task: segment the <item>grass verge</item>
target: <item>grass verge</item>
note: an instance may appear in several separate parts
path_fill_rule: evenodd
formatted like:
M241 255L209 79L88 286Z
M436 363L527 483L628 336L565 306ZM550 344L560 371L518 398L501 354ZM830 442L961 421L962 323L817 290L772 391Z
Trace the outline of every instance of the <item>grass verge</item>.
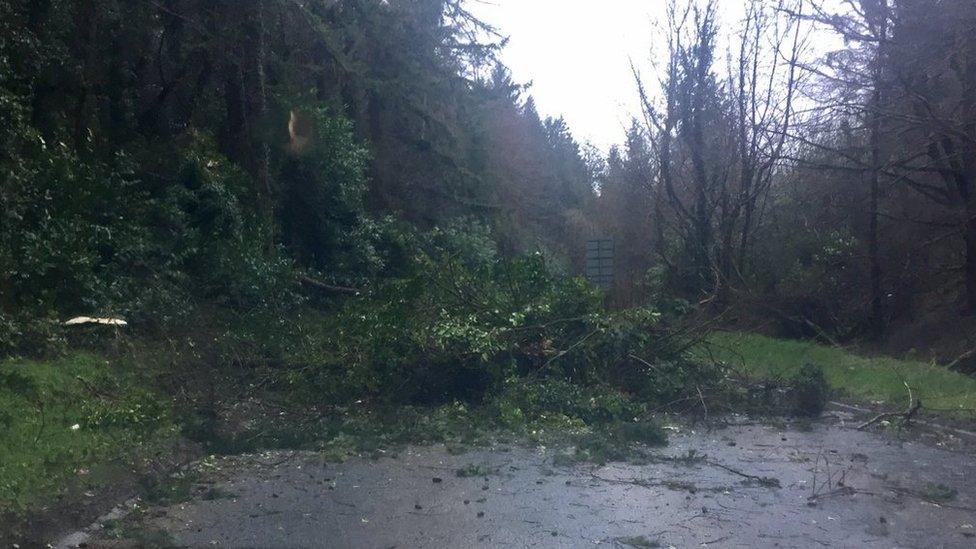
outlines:
M170 402L150 388L134 367L119 367L100 357L84 353L72 353L49 360L26 360L12 359L0 361L0 526L6 520L53 505L67 497L113 481L112 470L128 470L139 459L160 451L175 437L176 431L170 420Z
M905 383L909 385L928 411L960 419L976 419L976 379L929 363L885 357L870 357L858 356L845 349L808 342L781 340L755 334L736 332L717 332L708 337L708 344L697 352L727 363L749 377L782 379L794 376L804 364L811 363L821 366L831 388L857 400L881 402L890 408L899 409L907 406L908 398Z

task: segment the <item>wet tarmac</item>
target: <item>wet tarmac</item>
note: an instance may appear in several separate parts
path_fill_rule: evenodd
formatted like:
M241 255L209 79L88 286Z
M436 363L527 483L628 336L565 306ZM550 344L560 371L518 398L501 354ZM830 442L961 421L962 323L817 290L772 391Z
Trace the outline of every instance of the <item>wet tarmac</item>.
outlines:
M650 464L554 465L555 449L498 447L452 456L443 447L409 448L393 458L327 463L314 453L273 453L224 459L203 475L212 497L145 512L140 528L165 530L181 545L215 547L439 548L444 547L897 547L976 547L976 458L966 446L902 441L887 435L861 432L839 424L816 424L809 432L755 423L710 430L680 429ZM460 468L479 472L478 476L457 476ZM100 547L97 534L86 546Z

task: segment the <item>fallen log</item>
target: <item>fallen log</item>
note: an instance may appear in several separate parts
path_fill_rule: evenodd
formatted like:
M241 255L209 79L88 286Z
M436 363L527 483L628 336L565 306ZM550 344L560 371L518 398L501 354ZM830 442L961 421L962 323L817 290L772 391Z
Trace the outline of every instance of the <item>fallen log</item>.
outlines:
M306 275L299 276L300 283L325 293L338 294L354 296L358 296L362 293L359 289L332 285L316 280Z

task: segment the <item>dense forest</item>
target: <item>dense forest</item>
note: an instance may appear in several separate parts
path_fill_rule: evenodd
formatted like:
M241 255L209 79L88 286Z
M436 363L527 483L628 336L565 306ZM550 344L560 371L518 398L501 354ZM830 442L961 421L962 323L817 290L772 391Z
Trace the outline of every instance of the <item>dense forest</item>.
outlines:
M337 436L316 422L365 406L454 406L447 415L468 421L472 402L501 425L534 425L613 425L594 453L617 455L622 440L666 438L644 419L654 410L748 410L759 401L751 384L734 384L726 363L702 359L697 351L709 327L722 327L902 354L912 349L966 374L976 371L972 335L976 305L976 4L970 0L749 0L742 21L722 20L718 0L670 1L659 29L665 48L633 63L633 91L644 107L618 145L605 152L575 139L565 119L541 117L528 85L515 80L499 58L507 37L473 15L464 0L0 0L0 359L0 425L11 427L9 448L38 456L51 417L81 430L116 429L152 454L162 431L202 443L217 453L306 443L298 431ZM0 470L0 519L32 506L37 482L59 483L46 467L67 468L116 452L117 436L83 447L52 440L57 455L43 466L11 456ZM775 380L789 413L818 414L824 404L824 373L806 364L794 380ZM583 278L587 240L614 239L614 285L596 289ZM304 420L275 430L239 418L279 414ZM49 380L18 366L23 360L58 360ZM78 316L124 320L125 326L65 326ZM829 34L843 46L823 52L816 42Z
M574 215L590 197L591 175L563 121L542 120L501 66L488 67L502 40L455 2L132 2L44 2L3 3L3 213L3 307L6 351L24 349L44 317L99 313L128 316L143 326L163 327L173 315L188 314L194 303L235 300L237 307L285 290L298 273L315 274L325 282L354 286L404 267L396 256L413 253L403 234L440 227L482 226L506 253L540 249L559 259L571 257L581 215Z
M575 422L633 422L642 408L619 388L662 402L716 383L714 368L698 365L684 355L689 343L669 328L674 318L652 306L610 310L599 293L579 278L585 239L597 232L587 213L596 200L593 152L575 141L563 119L541 118L529 94L496 59L506 38L470 14L461 0L235 1L3 0L0 4L0 357L0 416L4 429L0 469L0 530L53 495L92 481L75 473L124 460L134 470L160 471L176 440L187 440L219 453L344 441L387 424L401 439L442 440L441 420L467 426L466 404L492 403L477 413L495 424L522 425L566 414ZM103 322L72 323L79 315Z
M716 3L670 4L667 52L656 52L654 67L634 68L646 113L607 156L576 142L562 119L540 119L532 99L495 58L505 39L456 2L50 2L3 2L3 132L2 323L4 352L40 352L54 337L49 321L83 313L129 317L143 330L165 330L205 304L241 308L291 293L296 283L327 292L364 287L400 273L419 244L409 239L432 230L479 239L505 258L537 251L561 274L579 275L586 238L614 237L620 249L613 303L639 306L663 294L718 313L730 307L746 322L770 320L778 334L877 341L909 324L937 327L976 310L976 225L973 220L975 51L969 31L976 7L962 1L860 1L835 14L812 2L752 2L744 22L720 22ZM811 59L809 43L826 31L842 36L847 48Z
M750 2L745 20L734 26L718 19L718 3L670 3L665 60L637 74L646 116L635 124L622 148L613 150L597 175L600 191L594 218L623 245L623 273L616 289L625 300L641 300L660 292L681 295L741 321L785 336L881 342L900 353L913 348L967 351L973 344L961 330L976 309L976 254L972 207L976 129L976 42L972 34L976 5L963 0L859 0L830 9L822 2ZM818 41L842 38L843 50L823 52Z

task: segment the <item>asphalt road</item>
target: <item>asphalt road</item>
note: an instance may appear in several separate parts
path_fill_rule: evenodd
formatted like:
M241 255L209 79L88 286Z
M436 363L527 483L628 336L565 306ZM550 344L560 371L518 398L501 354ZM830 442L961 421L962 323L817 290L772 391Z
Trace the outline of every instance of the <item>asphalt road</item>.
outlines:
M671 445L652 464L554 466L552 449L491 447L463 455L449 455L442 447L412 448L388 459L326 463L315 453L273 453L224 459L205 471L197 500L164 508L149 508L125 527L134 536L165 532L171 542L194 547L316 547L339 548L487 547L670 547L976 547L976 459L969 449L897 440L889 436L860 432L834 421L804 433L765 425L743 425L705 432L686 429L673 436ZM133 542L109 540L96 524L88 533L70 539L66 544L86 543L86 547L121 547ZM455 471L473 465L488 475L461 478ZM698 459L668 459L687 457L690 450Z

